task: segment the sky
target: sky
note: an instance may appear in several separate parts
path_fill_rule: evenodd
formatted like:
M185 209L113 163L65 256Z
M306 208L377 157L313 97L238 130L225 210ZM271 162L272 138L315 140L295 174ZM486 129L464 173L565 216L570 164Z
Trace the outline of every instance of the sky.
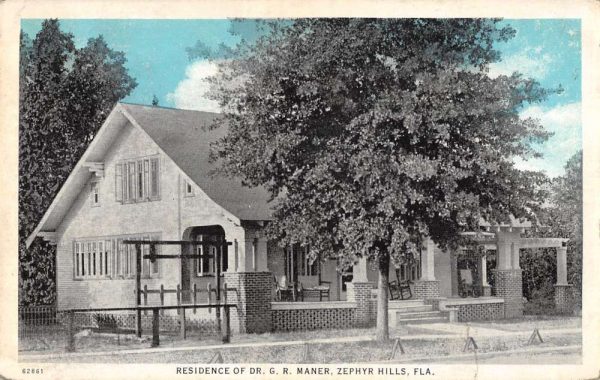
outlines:
M61 29L72 34L77 47L84 46L88 39L102 35L111 48L125 53L129 72L138 82L137 88L122 101L149 105L156 94L161 106L219 112L214 101L206 99L204 95L208 88L205 79L215 72L215 65L205 60L190 60L185 49L194 46L199 39L210 48L216 49L221 43L233 47L241 37L253 38L254 29L250 25L238 24L235 35L230 34L231 20L144 20L70 19L60 21ZM538 149L543 153L543 159L515 160L517 167L529 170L544 170L551 178L563 174L566 161L581 147L581 20L571 19L506 19L501 22L512 26L517 32L514 38L504 43L497 43L496 48L502 53L502 60L490 66L490 75L495 76L519 71L526 76L538 80L544 87L553 88L560 86L565 90L560 94L551 96L542 103L526 106L521 112L522 116L536 118L554 135ZM41 28L42 20L27 19L22 21L22 29L33 38Z

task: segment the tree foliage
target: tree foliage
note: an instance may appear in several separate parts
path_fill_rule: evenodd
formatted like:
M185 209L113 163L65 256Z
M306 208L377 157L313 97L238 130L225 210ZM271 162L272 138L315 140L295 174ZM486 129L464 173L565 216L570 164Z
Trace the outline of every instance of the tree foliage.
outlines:
M126 61L124 53L111 50L102 37L92 38L81 48L75 48L72 35L62 32L58 20L46 20L33 40L27 34L21 33L20 50L19 158L19 252L20 256L19 281L20 302L26 304L52 303L55 296L54 274L55 248L37 238L29 249L25 249L25 240L35 227L52 200L116 102L129 94L137 84L129 75L124 65Z
M540 214L541 223L547 228L539 233L539 236L568 238L567 250L568 258L568 282L573 285L575 302L581 303L583 244L583 196L582 151L579 151L568 160L565 166L565 174L553 179L549 186L550 196L546 205ZM524 272L524 291L530 300L545 299L553 305L554 285L556 281L556 253L554 249L547 249L528 252L524 257L522 264Z
M228 135L214 147L213 157L221 162L224 172L244 178L248 185L264 185L276 200L270 234L284 244L299 242L309 246L313 257L338 257L347 265L364 255L380 265L379 301L384 303L389 262L399 263L420 251L424 237L430 236L443 249L459 245L459 231L476 230L481 219L501 221L511 215L530 218L539 207L545 177L539 173L516 170L512 158L537 156L530 143L544 141L549 136L535 120L521 118L518 113L525 104L543 100L551 92L517 73L492 79L487 74L488 64L501 59L493 44L510 39L516 33L509 27L498 27L498 20L486 19L300 19L283 23L271 23L269 32L252 44L240 44L233 59L220 61L220 75L213 80L215 99L219 100L229 127ZM388 331L380 331L379 337L385 339Z

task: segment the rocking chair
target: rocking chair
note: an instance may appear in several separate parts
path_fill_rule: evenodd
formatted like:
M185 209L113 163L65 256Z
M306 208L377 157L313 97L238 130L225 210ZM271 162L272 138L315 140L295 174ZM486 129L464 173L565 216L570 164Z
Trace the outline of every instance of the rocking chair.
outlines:
M403 300L412 298L412 293L409 280L401 281L400 278L398 269L395 270L396 276L396 280L388 283L388 287L390 295L390 300L396 300L398 299Z

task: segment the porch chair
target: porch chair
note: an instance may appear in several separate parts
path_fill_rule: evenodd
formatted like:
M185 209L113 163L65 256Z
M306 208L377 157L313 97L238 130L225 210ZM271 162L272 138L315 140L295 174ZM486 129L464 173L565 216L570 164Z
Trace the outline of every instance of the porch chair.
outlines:
M397 268L395 271L396 277L395 281L388 282L388 288L390 295L390 300L396 300L398 299L403 300L412 298L412 291L410 285L410 280L406 280L402 281L400 280L399 271Z
M273 274L275 294L275 301L296 301L296 295L295 288L293 284L289 284L285 275L280 276L279 279Z
M475 286L473 283L473 279L472 274L470 269L459 269L460 274L461 284L461 289L460 294L462 298L466 298L470 295L473 297L478 297L478 294L476 292Z
M329 302L330 298L330 288L331 282L327 281L319 281L319 276L298 276L298 295L301 301L304 301L305 297L308 298L319 298L319 301L322 301L326 297Z

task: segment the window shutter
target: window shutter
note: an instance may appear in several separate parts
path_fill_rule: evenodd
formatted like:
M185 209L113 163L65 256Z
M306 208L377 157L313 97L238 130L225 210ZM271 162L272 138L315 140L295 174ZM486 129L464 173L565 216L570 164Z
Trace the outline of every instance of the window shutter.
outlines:
M80 246L78 242L74 242L74 249L75 253L74 256L74 260L76 264L74 267L74 277L76 278L80 277Z
M151 199L158 199L160 194L159 167L159 162L158 158L152 158L150 161L150 195Z
M134 202L135 202L136 198L136 168L137 166L135 162L129 162L128 165L128 170L129 184L128 195L129 201Z
M121 164L117 164L115 168L115 195L116 201L121 202L123 202L123 165Z
M149 159L148 161L147 159L143 161L143 165L144 169L143 176L144 189L143 193L144 199L146 199L150 198L149 183L149 169L150 171L149 164Z
M141 160L137 162L137 171L136 175L137 181L137 199L140 200L145 200L144 181L143 172L144 174L143 160Z

